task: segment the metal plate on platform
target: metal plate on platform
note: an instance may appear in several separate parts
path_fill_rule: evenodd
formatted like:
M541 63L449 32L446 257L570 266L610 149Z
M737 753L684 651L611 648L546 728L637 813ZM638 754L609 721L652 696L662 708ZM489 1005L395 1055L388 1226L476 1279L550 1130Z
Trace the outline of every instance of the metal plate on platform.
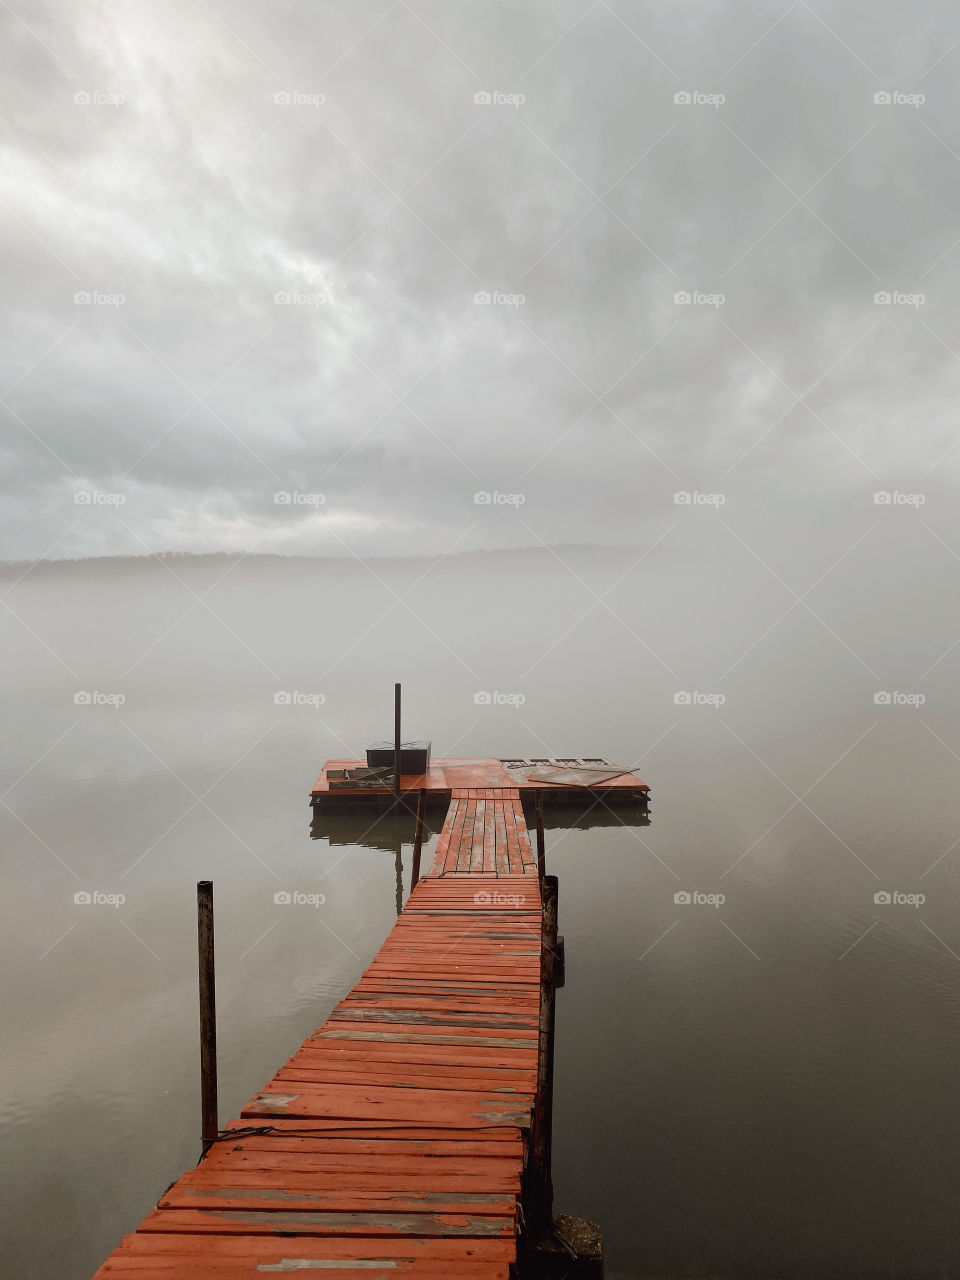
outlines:
M623 776L630 771L613 766L607 767L569 766L544 766L530 769L526 774L527 781L572 786L591 786Z

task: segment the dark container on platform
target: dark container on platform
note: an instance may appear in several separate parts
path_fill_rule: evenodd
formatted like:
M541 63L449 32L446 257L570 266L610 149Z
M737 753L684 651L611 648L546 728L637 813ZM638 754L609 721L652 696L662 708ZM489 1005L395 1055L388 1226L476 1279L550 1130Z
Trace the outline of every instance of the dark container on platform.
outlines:
M429 769L431 745L430 741L409 741L401 743L401 774L416 775L427 773ZM380 741L367 746L366 757L368 767L387 767L393 770L395 746L393 742Z

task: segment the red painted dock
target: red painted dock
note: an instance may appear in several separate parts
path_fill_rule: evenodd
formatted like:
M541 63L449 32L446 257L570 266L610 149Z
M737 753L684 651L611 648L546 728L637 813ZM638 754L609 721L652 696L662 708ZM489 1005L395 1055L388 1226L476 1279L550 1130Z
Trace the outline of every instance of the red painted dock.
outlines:
M351 992L227 1127L234 1136L214 1144L204 1159L165 1192L158 1205L98 1270L96 1278L199 1277L236 1278L288 1272L319 1272L325 1277L463 1277L467 1280L506 1280L516 1257L521 1181L527 1158L537 1076L542 910L540 884L517 788L507 776L487 785L450 786L451 800L432 871L417 884L383 946Z

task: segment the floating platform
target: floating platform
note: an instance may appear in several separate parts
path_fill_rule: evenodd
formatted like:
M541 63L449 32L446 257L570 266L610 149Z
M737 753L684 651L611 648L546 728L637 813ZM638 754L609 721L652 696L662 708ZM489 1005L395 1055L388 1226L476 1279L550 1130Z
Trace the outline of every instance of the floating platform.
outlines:
M574 758L506 757L502 758L435 758L424 774L401 774L401 789L405 792L425 792L428 800L449 805L453 791L467 789L506 790L519 792L520 801L530 809L539 795L545 803L595 800L606 804L617 803L648 804L650 787L633 773L601 757ZM326 762L309 795L314 810L347 807L359 799L367 808L378 795L388 804L393 801L393 773L389 768L370 768L364 760L333 759Z

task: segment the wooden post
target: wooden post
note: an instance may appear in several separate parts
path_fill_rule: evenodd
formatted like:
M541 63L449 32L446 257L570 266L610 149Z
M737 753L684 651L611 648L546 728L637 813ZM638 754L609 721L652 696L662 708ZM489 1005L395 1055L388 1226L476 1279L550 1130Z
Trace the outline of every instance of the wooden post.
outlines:
M215 984L213 881L202 881L197 884L201 1078L202 1128L203 1154L205 1154L219 1133L218 1112Z
M399 806L401 786L401 683L395 683L395 722L394 745L394 765L395 769L394 788L394 794L397 807Z
M420 867L423 835L426 797L426 790L422 788L419 791L416 818L416 824L411 877L411 893L417 884L420 876Z
M555 1030L555 977L558 907L558 879L551 875L541 881L543 911L542 924L538 1071L531 1139L533 1166L530 1213L528 1217L534 1242L550 1234L553 1228L552 1143L553 1081Z
M543 822L543 807L542 792L538 790L536 794L536 830L538 875L542 883L545 876L545 846Z

